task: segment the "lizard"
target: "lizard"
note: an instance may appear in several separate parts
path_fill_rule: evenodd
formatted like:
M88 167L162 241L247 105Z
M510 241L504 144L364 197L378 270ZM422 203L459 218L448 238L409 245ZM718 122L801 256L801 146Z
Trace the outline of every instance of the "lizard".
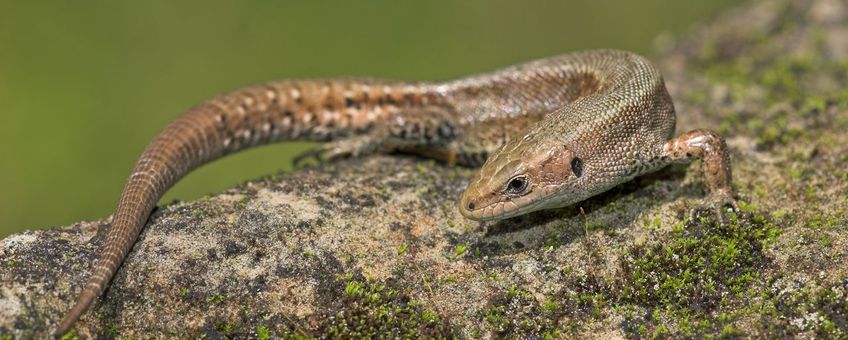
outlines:
M709 129L697 129L675 137L675 109L660 72L647 59L632 52L616 50L594 50L571 53L533 61L459 79L437 82L410 82L347 78L274 81L242 88L211 99L192 108L163 129L144 149L124 186L104 243L77 301L54 331L56 337L66 333L104 291L132 248L158 200L178 180L201 165L246 148L286 140L307 140L325 143L306 155L322 161L379 153L402 152L416 154L453 164L481 167L458 202L461 215L479 221L503 219L535 211L571 205L645 173L651 172L673 163L702 159L708 195L703 203L720 214L723 206L737 207L732 195L729 151L723 137Z

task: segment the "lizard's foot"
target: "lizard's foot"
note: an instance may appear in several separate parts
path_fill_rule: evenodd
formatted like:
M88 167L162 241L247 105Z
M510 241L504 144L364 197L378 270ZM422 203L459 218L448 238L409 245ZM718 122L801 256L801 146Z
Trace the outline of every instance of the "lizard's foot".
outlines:
M331 142L325 143L317 148L302 153L296 156L292 162L295 168L301 168L305 166L307 160L314 160L319 163L334 161L344 158L355 157L365 154L372 153L376 148L370 138L366 136L358 136Z
M691 214L690 219L694 220L698 211L711 211L716 214L716 218L720 224L724 224L724 208L729 207L731 211L738 212L739 208L737 203L728 190L719 190L711 193L693 209Z

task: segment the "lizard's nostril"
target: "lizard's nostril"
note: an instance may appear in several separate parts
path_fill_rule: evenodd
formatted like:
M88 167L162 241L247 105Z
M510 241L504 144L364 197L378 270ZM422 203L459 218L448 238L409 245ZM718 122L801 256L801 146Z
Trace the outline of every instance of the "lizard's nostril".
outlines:
M473 202L469 202L467 205L467 209L470 210L474 210L475 208L475 204Z

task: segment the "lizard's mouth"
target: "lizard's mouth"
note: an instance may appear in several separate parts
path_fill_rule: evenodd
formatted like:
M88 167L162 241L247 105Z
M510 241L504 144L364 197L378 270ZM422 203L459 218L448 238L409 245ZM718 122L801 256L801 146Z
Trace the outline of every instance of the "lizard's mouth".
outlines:
M459 203L459 209L462 215L469 219L479 221L487 221L505 219L525 214L534 211L546 208L545 204L546 198L552 195L556 191L556 187L549 187L544 190L536 190L526 195L518 197L508 197L496 194L490 194L491 198L487 200L478 199L473 197L467 192L464 194Z

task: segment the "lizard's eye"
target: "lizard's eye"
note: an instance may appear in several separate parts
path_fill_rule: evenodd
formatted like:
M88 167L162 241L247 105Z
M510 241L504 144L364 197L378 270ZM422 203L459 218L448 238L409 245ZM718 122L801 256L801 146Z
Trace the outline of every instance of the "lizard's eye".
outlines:
M572 158L571 166L573 174L577 177L581 177L583 168L582 161L580 158L576 157Z
M507 184L506 193L514 195L521 194L528 188L529 181L527 177L523 175L521 175L511 178Z

